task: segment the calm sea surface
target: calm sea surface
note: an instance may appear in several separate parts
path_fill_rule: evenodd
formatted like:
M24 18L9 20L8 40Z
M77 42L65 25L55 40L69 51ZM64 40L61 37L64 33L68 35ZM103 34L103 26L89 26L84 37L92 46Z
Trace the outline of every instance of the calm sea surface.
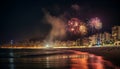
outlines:
M9 49L0 49L0 69L118 69L120 68L116 66L111 63L110 61L104 60L102 56L95 56L97 55L86 53L88 52L83 52L71 50L63 50L59 49L55 50L56 49L52 50L53 49L49 50L44 50L40 49L42 50L36 49L37 50L29 49L16 50L14 49L15 50Z

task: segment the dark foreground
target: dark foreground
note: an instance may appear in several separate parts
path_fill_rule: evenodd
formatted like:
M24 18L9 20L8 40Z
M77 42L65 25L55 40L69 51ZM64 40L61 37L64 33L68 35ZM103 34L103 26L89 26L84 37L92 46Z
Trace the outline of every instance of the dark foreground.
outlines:
M120 54L120 47L104 47L100 48L95 47L95 48L79 48L73 49L67 48L69 49L0 49L0 69L120 69Z

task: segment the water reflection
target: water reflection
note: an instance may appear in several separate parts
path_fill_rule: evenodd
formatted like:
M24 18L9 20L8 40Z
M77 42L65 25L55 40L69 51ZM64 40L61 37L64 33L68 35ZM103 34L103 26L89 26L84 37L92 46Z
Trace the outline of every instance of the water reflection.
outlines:
M104 61L102 57L100 56L90 55L88 62L90 67L93 69L104 69Z
M74 57L76 58L72 58L70 59L71 63L71 69L88 69L88 65L87 67L88 63L87 62L88 56L84 56L85 57L80 58L82 57L78 58ZM84 55L77 55L79 56L83 56ZM76 55L75 54L75 56L76 56Z
M50 62L49 57L46 57L46 67L49 68L50 66L49 60Z
M9 53L10 58L9 59L9 65L10 69L14 69L14 60L13 56L14 58L14 53L12 49L11 49Z
M78 54L80 55L74 55L75 57L71 58L70 59L72 63L71 64L71 69L118 69L116 68L120 69L120 68L119 68L115 66L110 62L103 59L103 57L94 55L92 54L84 53L76 51L74 52L77 54ZM79 57L76 58L76 56L77 56Z
M14 69L14 58L9 58L10 65L9 63L10 69Z
M9 69L120 69L120 68L118 68L115 66L110 62L103 59L103 57L94 55L95 54L90 54L86 52L73 51L69 51L74 53L69 54L64 53L64 54L51 55L47 56L42 56L30 57L14 58L2 58L0 59L3 64L8 62L6 61L7 59L9 63L8 67L9 65ZM14 56L15 54L12 50L9 55Z

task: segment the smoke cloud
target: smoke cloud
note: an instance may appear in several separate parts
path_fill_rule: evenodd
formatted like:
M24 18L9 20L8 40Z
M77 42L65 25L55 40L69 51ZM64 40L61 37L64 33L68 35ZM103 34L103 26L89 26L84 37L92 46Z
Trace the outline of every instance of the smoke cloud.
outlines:
M48 24L49 24L53 27L52 28L47 38L46 37L46 41L51 42L52 42L57 39L61 39L65 37L66 33L65 25L65 21L60 17L53 16L48 12L44 12L45 16L46 17L44 17Z
M81 10L80 9L79 5L75 4L74 4L70 7L77 11Z

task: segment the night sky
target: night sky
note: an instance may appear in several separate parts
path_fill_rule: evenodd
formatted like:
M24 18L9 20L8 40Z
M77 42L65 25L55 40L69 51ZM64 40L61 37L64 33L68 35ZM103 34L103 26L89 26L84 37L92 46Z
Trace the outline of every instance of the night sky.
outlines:
M66 18L71 19L69 18L76 17L77 17L84 21L86 21L90 18L95 17L99 17L101 20L103 24L103 31L107 31L109 32L111 31L111 27L115 25L120 25L120 5L118 0L5 0L0 2L1 4L1 8L0 15L1 13L0 28L0 41L3 41L8 40L6 41L13 40L19 40L35 38L42 38L48 35L48 34L51 29L51 25L45 22L44 19L44 14L43 10L46 10L52 14L50 15L57 16L58 16L66 13ZM79 5L79 11L74 12L73 8L72 10L71 7L73 5ZM68 13L69 11L69 14L67 14ZM78 16L77 14L78 12Z

